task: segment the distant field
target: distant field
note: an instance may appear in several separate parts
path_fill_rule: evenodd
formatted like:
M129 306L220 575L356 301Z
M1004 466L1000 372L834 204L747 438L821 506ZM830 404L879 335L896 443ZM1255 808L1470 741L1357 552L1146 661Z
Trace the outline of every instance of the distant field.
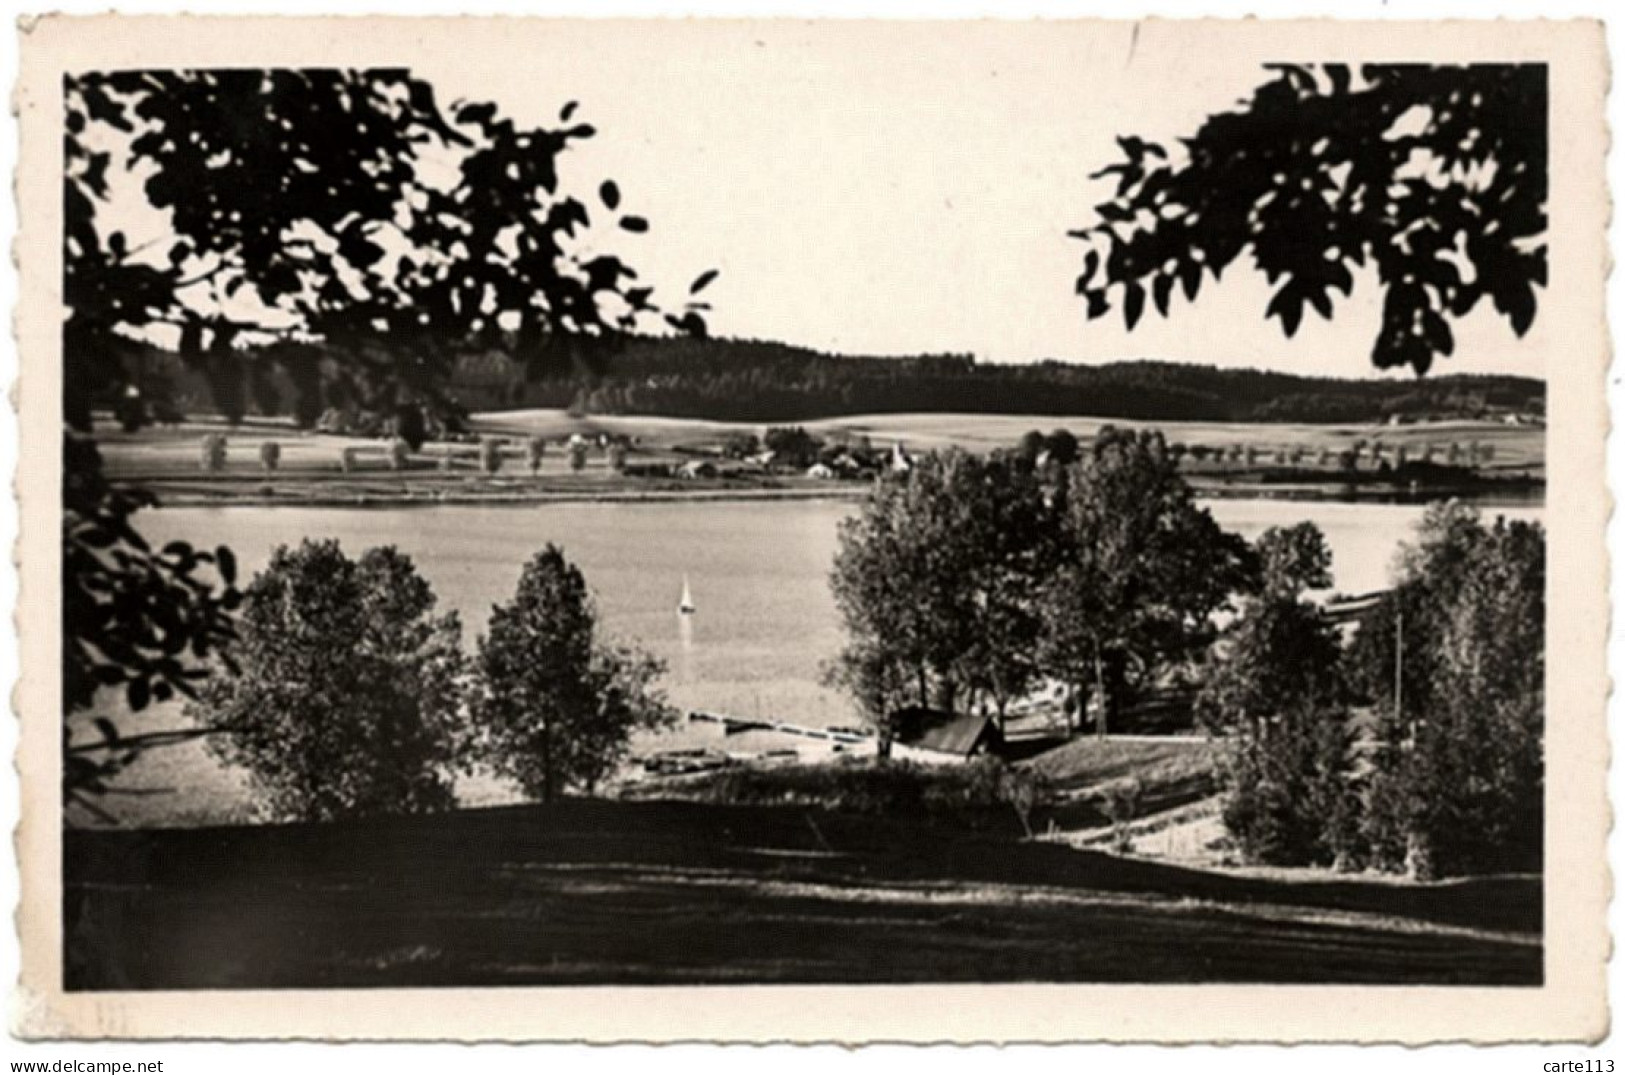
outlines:
M898 441L917 451L953 446L975 451L1014 446L1027 431L1067 428L1081 438L1093 437L1103 425L1161 429L1172 442L1216 446L1236 443L1253 444L1263 448L1303 446L1341 450L1358 440L1379 441L1391 448L1404 445L1414 450L1431 442L1443 446L1453 440L1495 445L1497 465L1536 466L1544 463L1545 432L1543 428L1478 422L1449 422L1394 426L1369 424L1335 425L1236 423L1143 422L1046 416L936 413L899 413L840 417L802 423L810 431L823 437L866 436L883 445ZM492 412L476 416L475 427L493 432L538 433L557 438L576 432L606 432L638 437L651 446L718 443L736 431L764 432L768 425L640 416L593 416L576 419L559 410Z
M316 826L66 833L64 849L66 984L70 990L355 987L600 983L1071 982L1281 982L1538 984L1542 979L1540 879L1496 878L1433 886L1355 879L1244 878L936 827L792 808L569 801L561 803Z

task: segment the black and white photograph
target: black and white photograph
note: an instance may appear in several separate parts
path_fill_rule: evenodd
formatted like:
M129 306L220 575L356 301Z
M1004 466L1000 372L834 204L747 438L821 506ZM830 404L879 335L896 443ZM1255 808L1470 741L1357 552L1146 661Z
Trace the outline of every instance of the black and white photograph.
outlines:
M52 743L28 793L46 803L50 906L23 910L54 921L45 988L65 998L303 996L619 987L700 997L708 987L1045 986L1356 987L1511 1002L1586 983L1559 1035L1602 1031L1604 625L1601 273L1606 210L1599 151L1569 150L1577 88L1602 95L1600 35L1575 23L1393 50L1209 23L452 22L386 27L417 46L299 49L222 26L80 64L114 33L70 24L24 84L23 119L54 167L46 309L21 392L52 467L25 513L24 591L51 603L22 721ZM1560 838L1597 841L1556 859Z

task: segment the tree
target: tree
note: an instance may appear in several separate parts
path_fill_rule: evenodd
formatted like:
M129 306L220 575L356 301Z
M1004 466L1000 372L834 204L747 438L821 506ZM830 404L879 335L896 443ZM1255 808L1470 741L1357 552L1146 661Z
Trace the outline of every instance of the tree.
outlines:
M266 814L275 819L322 821L349 816L441 810L453 805L451 777L460 754L461 632L456 613L435 616L436 596L408 558L391 547L369 549L357 561L347 557L336 541L305 541L298 548L278 547L268 567L247 586L236 646L237 667L212 676L188 715L213 733L205 742L218 758L245 769Z
M1077 436L1065 428L1057 428L1046 439L1046 448L1049 453L1051 462L1058 466L1068 466L1076 462L1079 456L1080 445Z
M501 439L494 437L486 437L481 440L479 451L479 458L480 468L488 474L495 475L500 471L503 461L503 445Z
M1249 860L1278 864L1348 862L1355 850L1359 805L1353 781L1352 744L1346 693L1341 677L1341 646L1334 627L1303 596L1305 589L1330 585L1330 552L1319 529L1309 522L1290 528L1271 528L1255 543L1262 584L1214 646L1196 707L1199 720L1214 734L1226 738L1224 823L1231 836Z
M768 428L763 438L763 444L766 449L774 452L777 458L794 467L806 467L815 463L823 443L800 426Z
M202 469L207 472L218 472L224 469L227 461L228 448L225 436L218 433L209 433L202 438L200 449L200 461Z
M479 740L478 752L496 772L515 779L529 796L546 801L571 790L592 794L626 757L633 733L662 727L674 717L653 684L664 668L659 661L636 650L608 645L598 638L596 610L580 571L551 543L525 566L512 602L494 607L487 633L480 641L477 662L479 685L472 710Z
M1422 877L1497 870L1538 868L1542 846L1545 605L1544 532L1538 525L1500 520L1486 527L1475 510L1453 502L1430 509L1402 560L1394 591L1362 623L1349 657L1351 676L1378 709L1377 759L1365 828L1375 862Z
M1051 575L1042 597L1044 669L1073 686L1076 697L1094 697L1101 708L1097 730L1105 735L1111 712L1124 695L1150 683L1161 668L1199 652L1213 636L1211 617L1249 583L1250 557L1245 541L1222 530L1205 509L1198 508L1160 433L1125 431L1104 427L1082 459L1069 470L1060 526L1060 566Z
M1276 290L1265 313L1292 336L1307 304L1330 319L1334 292L1349 296L1356 282L1352 270L1371 266L1384 293L1383 319L1370 356L1378 368L1409 366L1420 375L1455 348L1449 321L1463 317L1487 297L1520 337L1528 331L1536 312L1536 286L1546 286L1547 76L1545 64L1367 65L1273 65L1274 76L1236 110L1211 115L1176 151L1138 137L1118 138L1124 157L1095 174L1116 177L1116 194L1096 207L1096 224L1072 233L1088 245L1077 287L1093 318L1118 305L1132 330L1150 302L1166 317L1177 286L1194 302L1206 272L1216 279L1246 251Z
M849 640L828 678L854 695L870 721L883 729L889 713L900 701L952 710L986 699L1002 717L1009 703L1025 693L1037 673L1036 649L1041 625L1037 605L1039 587L1053 561L1054 525L1035 476L1016 456L976 457L957 450L920 457L907 474L876 484L858 515L843 522L830 582Z
M759 439L754 433L742 432L736 432L728 435L725 439L722 451L725 456L735 459L743 459L752 457L760 453L762 447Z
M1047 449L1047 438L1039 429L1032 429L1023 435L1018 443L1017 450L1019 456L1029 463L1036 462L1037 458Z
M1295 597L1308 589L1328 589L1332 584L1332 555L1323 532L1314 523L1306 521L1290 527L1270 527L1261 534L1253 546L1263 591L1286 594Z
M547 442L545 436L534 434L527 438L526 445L526 456L529 469L533 476L539 474L545 455Z

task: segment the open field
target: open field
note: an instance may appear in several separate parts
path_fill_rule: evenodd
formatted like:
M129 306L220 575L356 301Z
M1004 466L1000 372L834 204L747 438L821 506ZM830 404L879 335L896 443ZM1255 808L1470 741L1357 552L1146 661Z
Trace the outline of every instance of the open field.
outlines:
M560 803L317 826L67 833L65 852L66 985L71 989L120 989L599 983L932 981L1538 983L1542 980L1541 895L1537 877L1496 878L1427 886L1368 880L1247 878L1142 862L1053 845L795 808L569 801Z

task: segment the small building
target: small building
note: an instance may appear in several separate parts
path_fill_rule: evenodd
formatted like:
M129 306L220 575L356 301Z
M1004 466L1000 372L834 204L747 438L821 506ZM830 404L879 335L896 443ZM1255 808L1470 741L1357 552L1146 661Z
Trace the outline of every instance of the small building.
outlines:
M922 707L905 707L890 714L894 757L933 762L967 761L980 756L999 753L1004 747L1003 736L992 714L958 713Z

